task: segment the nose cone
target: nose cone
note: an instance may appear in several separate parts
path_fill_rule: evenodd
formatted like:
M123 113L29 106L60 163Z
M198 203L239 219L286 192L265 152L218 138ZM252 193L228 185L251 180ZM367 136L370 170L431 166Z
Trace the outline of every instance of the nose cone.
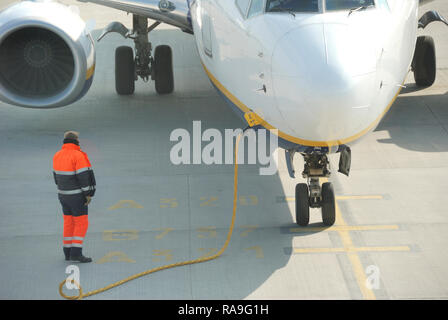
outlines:
M276 99L277 107L292 131L299 138L315 141L331 141L343 139L355 134L366 127L354 132L367 120L370 107L374 96L379 91L376 76L377 53L372 47L341 25L312 24L297 28L284 35L277 43L272 56L272 73L274 92Z

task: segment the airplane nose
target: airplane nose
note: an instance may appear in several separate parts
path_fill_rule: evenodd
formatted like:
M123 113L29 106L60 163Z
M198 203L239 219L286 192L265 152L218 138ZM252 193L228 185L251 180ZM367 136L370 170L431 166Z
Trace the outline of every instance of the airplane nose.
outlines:
M368 126L367 122L373 99L380 89L376 74L377 54L371 44L367 44L356 37L342 25L312 24L295 29L284 35L276 44L272 57L272 76L274 93L278 109L290 128L299 138L316 141L332 141L346 138L357 133Z

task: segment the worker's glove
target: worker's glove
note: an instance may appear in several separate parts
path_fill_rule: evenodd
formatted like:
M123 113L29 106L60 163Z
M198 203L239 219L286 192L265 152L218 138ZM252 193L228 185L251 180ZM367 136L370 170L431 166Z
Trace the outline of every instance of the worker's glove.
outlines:
M86 196L86 201L85 206L88 206L90 204L92 197L90 196Z

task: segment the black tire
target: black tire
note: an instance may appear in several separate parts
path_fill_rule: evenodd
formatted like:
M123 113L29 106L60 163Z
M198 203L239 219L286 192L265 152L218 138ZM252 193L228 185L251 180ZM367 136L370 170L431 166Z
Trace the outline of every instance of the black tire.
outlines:
M153 73L152 77L155 81L155 89L158 94L168 94L173 92L174 88L173 71L172 56L172 52L170 47L166 45L161 45L156 47L154 56L153 69Z
M436 53L435 46L433 38L426 36L421 36L417 38L416 48L412 64L414 74L414 78L417 86L423 87L427 87L431 86L435 82L436 76Z
M322 218L324 225L328 226L332 226L335 222L336 215L335 212L335 198L333 186L332 184L327 182L322 184Z
M309 223L309 198L308 185L304 183L301 183L296 185L295 193L296 211L296 223L300 226L306 227Z
M130 95L134 93L135 89L135 67L133 49L127 46L121 46L116 49L115 54L115 78L116 92L120 95Z

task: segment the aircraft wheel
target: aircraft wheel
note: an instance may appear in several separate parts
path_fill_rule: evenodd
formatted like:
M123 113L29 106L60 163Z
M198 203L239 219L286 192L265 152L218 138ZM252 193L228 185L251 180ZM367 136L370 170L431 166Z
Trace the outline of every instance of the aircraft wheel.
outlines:
M333 186L332 184L327 182L322 184L322 217L324 225L328 226L332 226L335 222L335 198Z
M413 67L415 81L417 86L424 87L428 87L432 85L435 81L436 77L436 54L434 41L432 37L426 36L420 36L417 40L415 53L412 65Z
M155 89L158 94L168 94L173 92L174 88L173 72L172 57L172 52L170 47L166 45L161 45L156 47L154 55L153 69L153 73L152 77L155 81Z
M300 183L296 185L295 193L296 211L296 223L301 226L307 226L309 223L309 198L308 185L304 183Z
M120 95L130 95L134 93L135 89L135 67L133 51L132 47L125 46L121 46L116 49L115 56L115 78L116 92Z

